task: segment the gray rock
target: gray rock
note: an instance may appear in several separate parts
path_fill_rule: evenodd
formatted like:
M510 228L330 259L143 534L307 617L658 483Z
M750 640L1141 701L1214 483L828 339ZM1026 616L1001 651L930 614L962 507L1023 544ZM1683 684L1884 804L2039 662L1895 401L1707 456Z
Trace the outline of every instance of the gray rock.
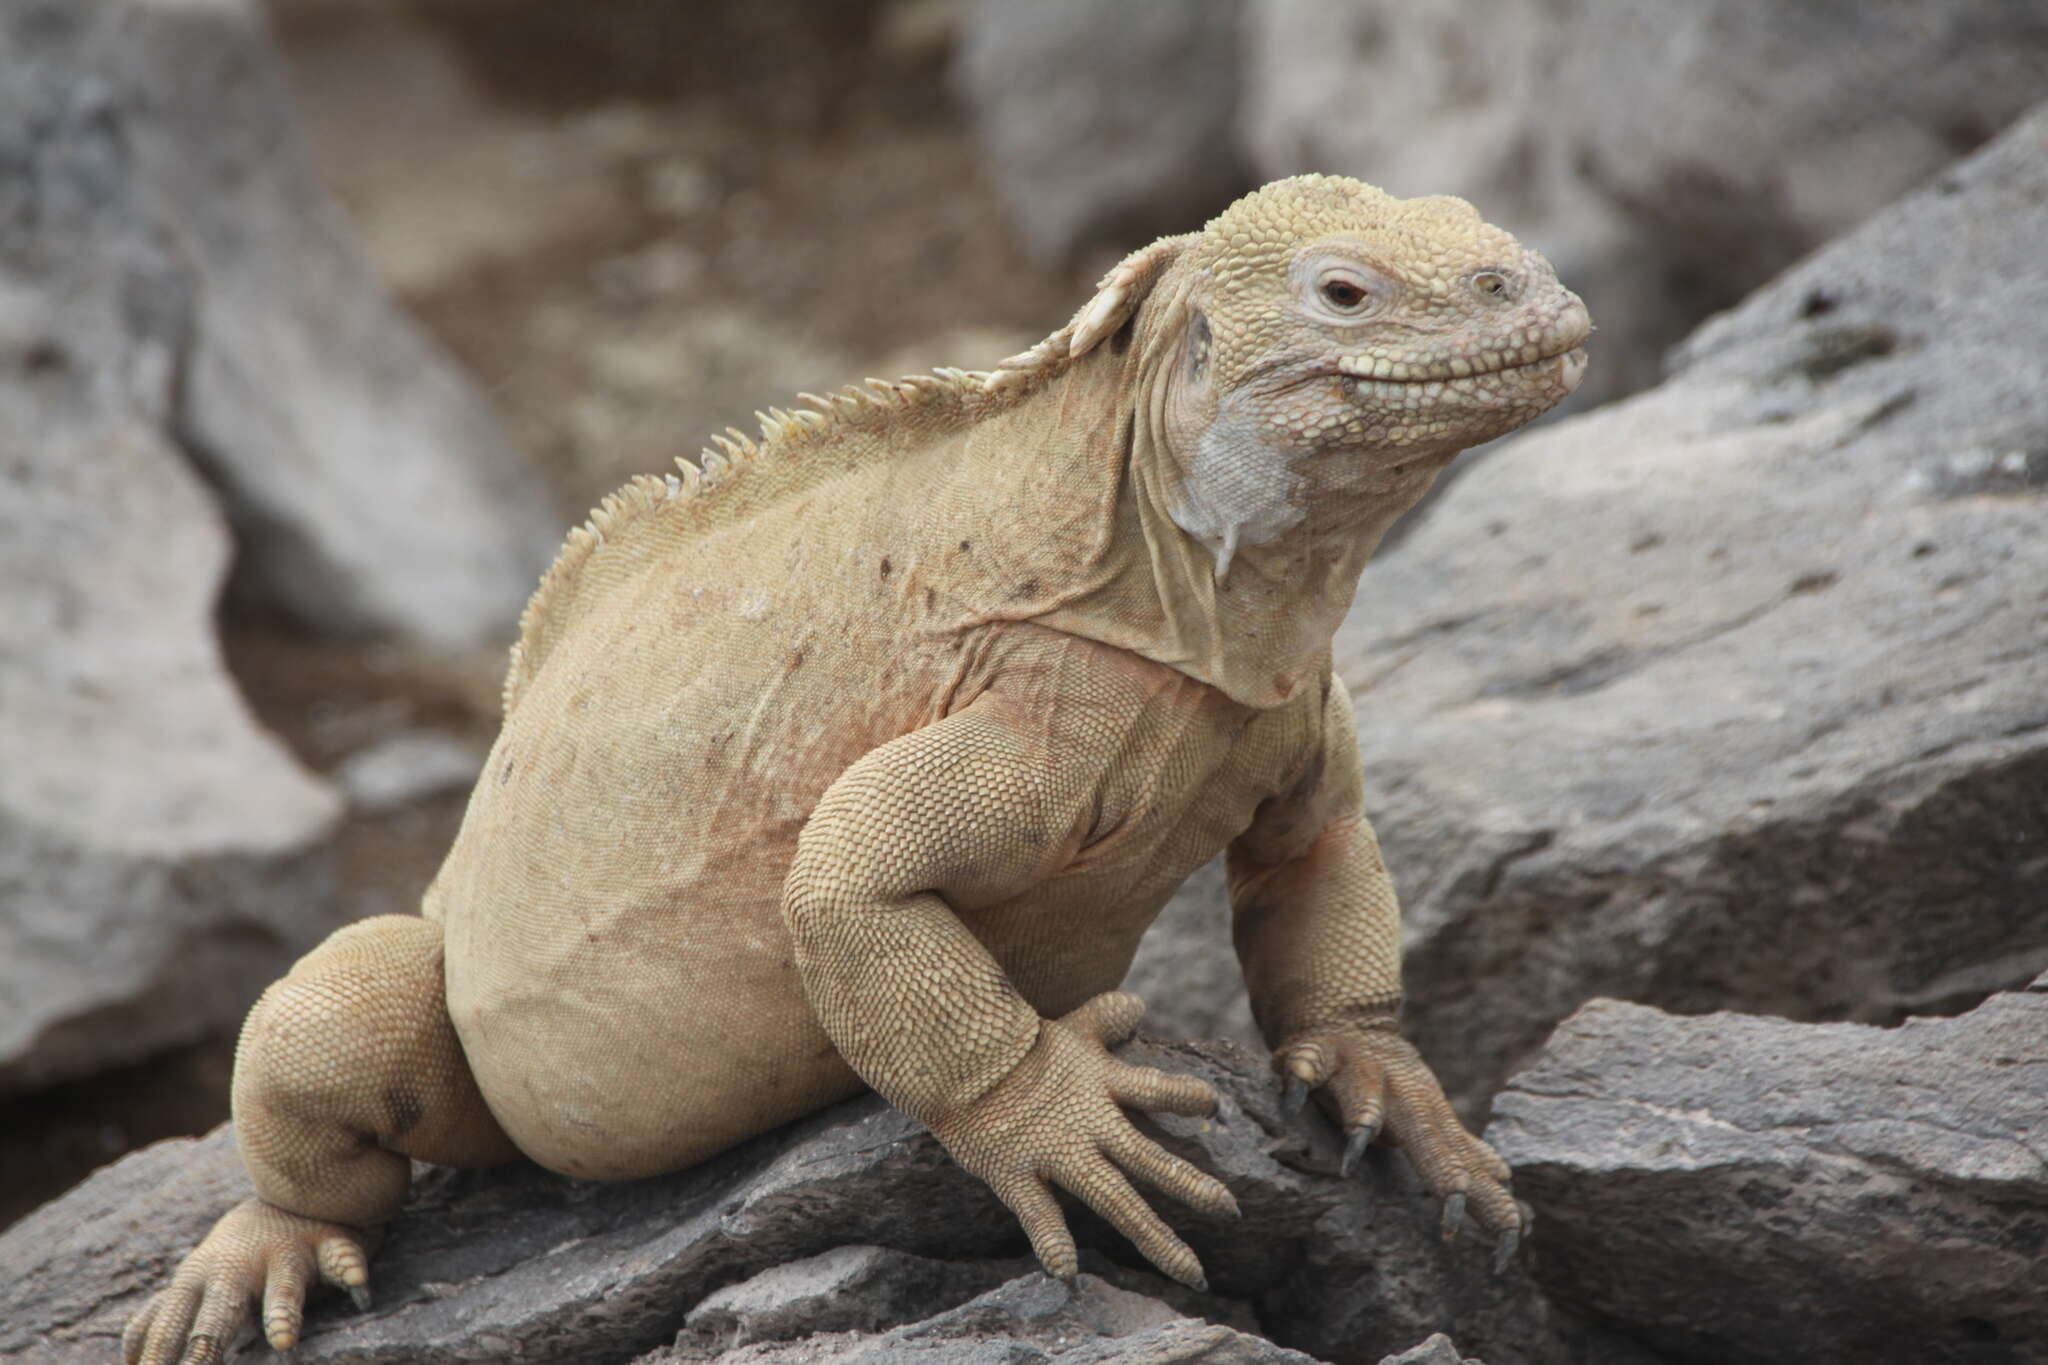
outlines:
M332 773L354 808L367 813L387 813L430 796L469 788L482 768L483 755L474 747L445 733L421 730L388 735L347 756Z
M153 214L134 177L122 110L108 86L16 54L53 52L87 23L77 8L0 4L0 231L0 645L0 1094L35 1088L140 1058L230 1026L257 991L331 923L333 869L323 850L341 803L255 722L227 674L212 627L212 609L231 555L226 527L210 496L166 435L177 414L177 386L198 304L173 231Z
M2048 281L2033 243L2048 239L2048 108L1923 192L1895 206L1695 334L1658 390L1514 441L1462 480L1397 552L1367 568L1336 659L1356 699L1372 812L1406 905L1408 1025L1421 1048L1472 1111L1584 1000L1604 994L1688 1012L1727 1007L1804 1019L1892 1023L1910 1013L1951 1013L2048 966L2048 623L2038 596L2048 574L2042 451L2048 451Z
M2006 0L1762 6L1731 0L1676 6L1651 0L1523 0L1416 6L1384 0L1253 0L1246 10L1246 67L1239 133L1262 178L1315 169L1354 173L1402 194L1458 193L1543 250L1589 304L1601 328L1601 354L1584 391L1589 399L1633 391L1655 381L1659 354L1710 309L1724 307L1981 143L2040 98L2048 62L2048 26L2038 6Z
M1461 1355L1452 1339L1440 1332L1402 1353L1385 1357L1379 1365L1484 1365L1481 1361Z
M690 1310L684 1322L689 1334L721 1349L828 1332L871 1331L915 1320L986 1291L1029 1269L1023 1262L941 1261L878 1247L848 1245L798 1261L774 1266L743 1282L716 1291Z
M1028 249L1041 258L1059 264L1090 245L1126 249L1158 235L1197 225L1250 186L1249 174L1233 147L1232 130L1237 98L1239 0L1044 0L1032 5L980 0L967 13L955 78L987 153L989 168Z
M1084 1272L1072 1287L1031 1272L956 1308L882 1334L853 1332L822 1334L796 1344L735 1349L712 1358L719 1365L801 1361L809 1365L869 1365L910 1360L932 1365L979 1365L983 1362L1065 1362L1069 1365L1172 1365L1177 1362L1211 1362L1226 1365L1315 1365L1311 1358L1231 1327L1188 1318L1157 1298L1124 1289ZM640 1357L635 1365L668 1365L705 1359L680 1346Z
M1890 1031L1852 1024L1806 1025L1727 1013L1680 1019L1643 1006L1596 1000L1565 1021L1540 1059L1502 1094L1488 1136L1516 1166L1522 1195L1536 1205L1539 1274L1555 1291L1618 1321L1632 1335L1687 1361L1991 1362L2048 1360L2048 1059L2048 976L2032 992L1996 995L1959 1019L1916 1019Z
M622 1358L673 1341L689 1308L721 1288L837 1247L857 1245L952 1261L1014 1259L1027 1249L1011 1216L919 1127L870 1095L758 1139L689 1172L622 1185L576 1183L524 1166L430 1176L374 1261L375 1309L360 1315L324 1297L310 1311L301 1362ZM1552 1307L1523 1274L1489 1277L1484 1246L1438 1241L1435 1213L1398 1156L1373 1154L1360 1180L1334 1178L1340 1144L1319 1115L1281 1124L1264 1066L1237 1050L1138 1045L1133 1059L1203 1076L1222 1088L1225 1105L1214 1120L1160 1119L1163 1141L1227 1180L1245 1210L1242 1221L1211 1220L1154 1202L1204 1259L1217 1299L1166 1286L1150 1275L1130 1282L1177 1314L1218 1320L1162 1326L1156 1359L1234 1359L1230 1324L1244 1321L1225 1300L1247 1300L1283 1345L1331 1360L1370 1361L1445 1327L1505 1360L1642 1363L1648 1356ZM0 1352L30 1365L112 1353L122 1321L246 1186L225 1128L206 1139L163 1142L110 1167L0 1237ZM1076 1239L1126 1264L1137 1259L1127 1243L1092 1216L1075 1215ZM704 1341L687 1334L674 1350L702 1359ZM738 1352L800 1351L805 1347L759 1342Z
M111 155L79 189L83 214L113 215L128 228L105 239L110 261L153 234L185 304L168 379L174 386L168 432L225 495L241 548L237 587L278 603L322 630L402 633L439 646L467 646L506 634L558 540L558 524L536 475L508 444L480 395L386 298L352 243L341 213L317 182L294 122L283 73L256 6L247 0L5 0L0 10L8 35L0 81L48 95L29 115L28 138L86 93ZM153 294L132 306L162 307Z
M1178 890L1145 936L1121 988L1137 994L1148 1003L1143 1025L1149 1034L1176 1039L1225 1039L1263 1055L1264 1045L1253 1020L1234 946L1223 863L1220 857L1201 868Z

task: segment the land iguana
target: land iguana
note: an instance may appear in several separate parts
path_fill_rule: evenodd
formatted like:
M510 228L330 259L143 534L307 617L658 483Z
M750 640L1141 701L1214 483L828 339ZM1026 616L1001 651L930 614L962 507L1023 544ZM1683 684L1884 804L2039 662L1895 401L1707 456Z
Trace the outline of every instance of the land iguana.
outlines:
M1293 1104L1311 1091L1349 1134L1346 1170L1377 1136L1402 1147L1454 1226L1467 1214L1509 1254L1524 1224L1503 1161L1463 1128L1396 1021L1401 998L1397 901L1363 805L1351 699L1331 671L1331 639L1378 539L1456 453L1538 417L1580 381L1589 315L1543 260L1455 198L1400 200L1352 179L1306 175L1248 194L1197 233L1160 240L1117 264L1069 325L994 369L868 384L763 417L760 440L733 431L671 475L637 477L573 532L527 608L504 688L504 723L421 914L358 921L306 955L254 1005L240 1039L231 1093L237 1137L258 1196L228 1211L125 1330L128 1362L218 1358L258 1299L269 1343L291 1347L316 1276L366 1299L368 1253L407 1195L411 1159L468 1167L524 1156L575 1178L624 1179L677 1169L870 1086L921 1122L1015 1213L1047 1273L1072 1278L1077 1255L1054 1188L1100 1212L1167 1275L1201 1286L1199 1261L1131 1186L1132 1178L1211 1214L1236 1210L1225 1185L1139 1134L1122 1107L1198 1115L1216 1104L1205 1083L1114 1059L1143 1005L1117 990L1141 936L1178 883L1226 848L1236 941L1255 1015Z

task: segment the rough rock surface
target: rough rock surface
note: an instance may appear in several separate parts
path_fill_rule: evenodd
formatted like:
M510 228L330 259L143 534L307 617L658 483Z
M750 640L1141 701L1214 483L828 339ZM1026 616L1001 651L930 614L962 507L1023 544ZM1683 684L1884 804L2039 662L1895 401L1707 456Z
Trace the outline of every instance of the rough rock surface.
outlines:
M1632 1335L1689 1362L1971 1362L2048 1360L2048 975L2024 993L1998 994L1958 1019L1914 1019L1890 1031L1854 1024L1804 1025L1730 1013L1680 1019L1643 1006L1596 1000L1564 1022L1541 1058L1501 1095L1488 1136L1517 1167L1520 1191L1538 1210L1541 1277L1559 1294L1613 1319Z
M1189 1039L1227 1039L1263 1056L1266 1050L1252 1017L1239 961L1233 946L1230 909L1222 859L1206 864L1179 889L1143 940L1121 988L1135 993L1147 1002L1146 1031L1162 1037Z
M223 1028L299 948L326 932L331 868L320 850L341 803L253 720L224 668L210 618L231 553L226 527L211 498L169 437L195 312L201 305L174 233L154 215L134 176L121 111L104 87L16 54L54 50L47 31L71 29L78 15L10 2L0 9L0 219L0 583L0 965L0 1093L29 1089L119 1064Z
M1699 331L1658 390L1515 440L1464 477L1397 550L1368 567L1336 651L1356 701L1372 812L1405 904L1410 1033L1472 1114L1577 1005L1601 994L1692 1012L1716 1008L1869 1023L1957 1010L2048 967L2048 615L2043 612L2048 517L2048 283L2033 243L2048 239L2048 109Z
M2048 16L2024 0L1761 6L1730 0L1677 6L1645 0L1477 0L1421 7L1380 0L1254 0L1248 5L1241 139L1263 178L1314 169L1357 174L1402 194L1461 193L1546 255L1588 300L1604 343L1588 380L1588 397L1635 390L1655 380L1659 353L1708 310L1730 305L1770 276L1974 148L2040 98L2048 62Z
M1120 251L1155 236L1195 227L1253 184L1231 138L1237 100L1240 0L1185 0L1172 4L1131 4L1121 0L1045 0L1029 5L979 0L967 15L955 77L987 152L988 166L1028 247L1043 260L1062 262L1084 247L1105 245Z
M795 1262L774 1266L747 1280L716 1291L691 1309L685 1319L686 1335L720 1350L829 1332L870 1332L946 1309L1031 1271L1026 1261L943 1261L874 1246L846 1245Z
M325 1297L310 1312L301 1362L622 1358L673 1342L692 1308L718 1289L840 1246L861 1245L951 1261L1002 1259L1009 1274L1026 1245L1008 1213L913 1123L871 1096L849 1102L675 1176L615 1185L570 1182L529 1167L434 1175L391 1231L372 1268L377 1307L362 1316ZM1164 1119L1159 1126L1175 1149L1226 1178L1245 1211L1240 1222L1211 1221L1159 1205L1204 1259L1216 1299L1136 1280L1175 1311L1241 1325L1244 1300L1284 1345L1332 1362L1371 1362L1445 1328L1485 1357L1524 1362L1646 1362L1649 1356L1552 1308L1520 1269L1496 1279L1486 1272L1487 1248L1468 1238L1447 1246L1438 1239L1436 1213L1399 1156L1375 1152L1359 1180L1336 1179L1337 1135L1318 1115L1283 1125L1264 1066L1237 1050L1147 1046L1130 1049L1135 1059L1201 1075L1222 1087L1225 1106L1214 1120ZM247 1190L226 1128L204 1139L164 1142L124 1159L0 1236L0 1354L34 1365L112 1352L121 1323L219 1213ZM1126 1261L1136 1254L1099 1221L1076 1215L1080 1243Z
M184 298L180 333L168 339L169 435L224 493L240 546L236 584L327 630L398 632L436 645L467 646L507 632L558 540L558 523L534 474L507 443L479 394L385 298L312 170L296 131L281 70L256 7L247 0L3 0L0 76L22 104L24 153L37 156L50 129L87 122L107 151L92 177L75 180L79 214L103 220L108 260L154 248L166 256L161 273Z
M1443 1334L1436 1334L1407 1351L1385 1358L1379 1365L1484 1365L1475 1358L1462 1356L1451 1339Z
M1313 1365L1312 1358L1238 1329L1188 1316L1156 1297L1127 1289L1085 1272L1071 1288L1032 1270L957 1307L931 1313L939 1304L928 1301L891 1330L879 1333L823 1329L799 1342L743 1347L706 1357L683 1343L639 1358L635 1365L669 1365L708 1360L720 1365L795 1365L871 1365L910 1360L936 1365L975 1365L996 1361L1052 1361L1094 1365L1168 1365L1172 1362L1241 1362L1245 1365Z

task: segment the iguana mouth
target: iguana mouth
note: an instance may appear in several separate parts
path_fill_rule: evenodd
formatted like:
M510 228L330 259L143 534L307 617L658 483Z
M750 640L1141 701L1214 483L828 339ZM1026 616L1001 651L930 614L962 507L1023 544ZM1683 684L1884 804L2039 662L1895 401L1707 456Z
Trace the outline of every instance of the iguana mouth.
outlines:
M1336 357L1336 372L1353 379L1393 384L1448 383L1533 369L1566 358L1565 371L1582 370L1585 362L1583 348L1592 331L1589 316L1575 298L1567 295L1568 304L1548 317L1493 337L1490 344L1461 352L1447 348L1432 353L1425 349L1406 358L1364 353Z
M1344 356L1337 359L1337 372L1350 378L1396 384L1458 381L1532 369L1576 353L1583 359L1583 335L1564 345L1545 346L1535 341L1516 348L1483 351L1475 357L1454 357L1421 362L1392 360L1379 356Z

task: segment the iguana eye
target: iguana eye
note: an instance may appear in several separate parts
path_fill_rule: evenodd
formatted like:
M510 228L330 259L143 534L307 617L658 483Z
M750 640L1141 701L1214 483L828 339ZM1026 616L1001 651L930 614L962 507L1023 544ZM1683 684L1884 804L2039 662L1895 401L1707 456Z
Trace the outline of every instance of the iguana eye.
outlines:
M1296 262L1293 286L1308 313L1326 324L1347 327L1359 325L1374 315L1398 292L1392 281L1368 264L1354 259L1350 253L1325 250L1307 254Z
M1347 266L1326 266L1315 281L1315 291L1325 305L1340 317L1359 317L1371 311L1378 295L1371 278Z
M1341 278L1326 280L1321 288L1324 298L1340 309L1351 310L1363 303L1368 296L1366 290L1355 282Z

